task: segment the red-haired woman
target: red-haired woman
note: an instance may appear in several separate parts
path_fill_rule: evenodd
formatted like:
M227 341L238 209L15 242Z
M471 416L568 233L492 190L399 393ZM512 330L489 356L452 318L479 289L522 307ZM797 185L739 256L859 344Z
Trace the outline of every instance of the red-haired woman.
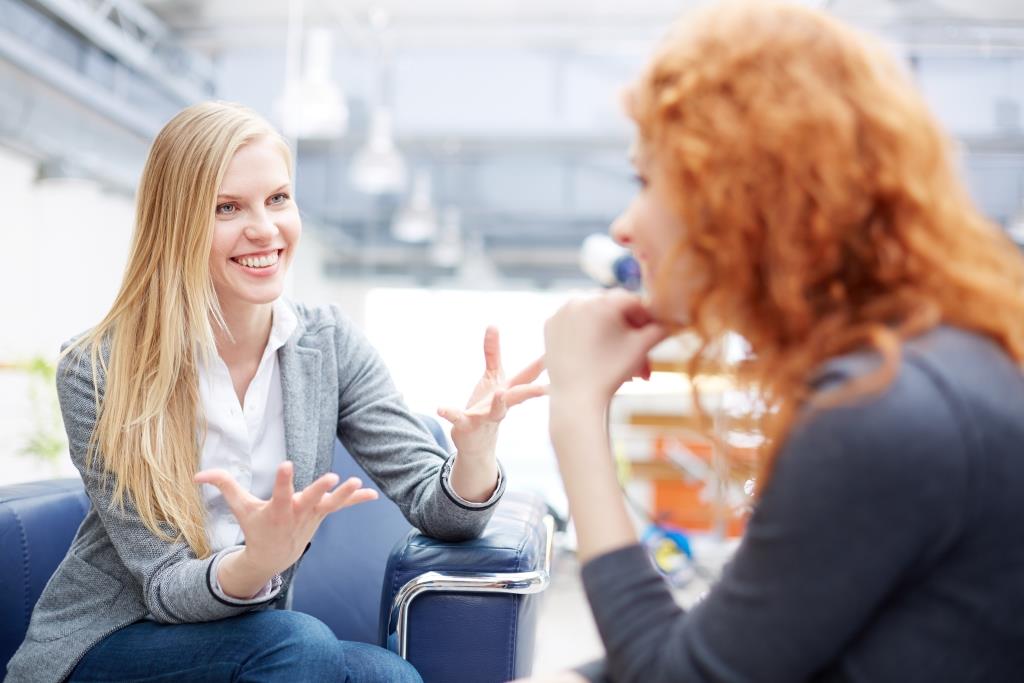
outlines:
M650 291L644 302L621 293L568 304L547 323L546 359L551 381L551 433L577 527L584 585L607 652L606 663L548 680L677 681L1010 681L1024 678L1024 271L1016 248L973 207L953 166L949 146L918 93L884 49L818 11L764 1L717 4L675 30L626 98L639 132L634 154L641 190L611 232L640 259ZM604 426L609 399L626 378L644 374L648 349L679 328L712 342L730 330L743 335L755 352L749 375L769 408L764 429L769 439L756 509L736 555L707 597L688 613L677 607L639 545L622 500Z

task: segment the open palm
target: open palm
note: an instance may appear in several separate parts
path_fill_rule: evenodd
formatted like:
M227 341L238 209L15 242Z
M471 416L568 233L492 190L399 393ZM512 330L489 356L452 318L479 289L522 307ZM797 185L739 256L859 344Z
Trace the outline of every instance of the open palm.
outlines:
M509 408L532 398L546 394L547 386L532 384L544 370L543 356L534 361L510 379L506 380L502 365L499 334L496 328L489 326L484 335L484 349L485 371L473 390L465 408L440 408L437 413L452 424L451 436L459 454L492 454L496 444L498 426L507 413Z

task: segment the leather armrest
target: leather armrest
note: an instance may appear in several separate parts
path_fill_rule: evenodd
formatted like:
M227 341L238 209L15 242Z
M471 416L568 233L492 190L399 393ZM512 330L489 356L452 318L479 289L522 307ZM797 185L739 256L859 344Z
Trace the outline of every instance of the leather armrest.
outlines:
M426 682L481 683L505 681L530 674L535 636L538 595L549 583L553 522L540 496L510 492L505 495L481 537L460 543L437 541L413 530L393 548L385 572L381 604L382 642L414 663Z

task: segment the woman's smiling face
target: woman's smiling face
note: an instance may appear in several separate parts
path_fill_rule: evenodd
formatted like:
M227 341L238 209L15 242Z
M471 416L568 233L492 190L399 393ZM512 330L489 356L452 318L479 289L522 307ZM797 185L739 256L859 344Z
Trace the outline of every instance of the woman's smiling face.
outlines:
M700 279L686 253L678 250L686 232L684 222L671 202L671 178L657 162L656 156L638 143L631 152L631 160L635 168L639 190L629 205L611 225L610 234L617 243L630 249L640 265L649 305L653 314L662 322L684 324L688 318L689 304L694 288L700 284Z
M270 303L281 295L287 270L293 259L301 232L301 221L292 193L290 170L279 142L265 136L244 144L232 158L217 194L213 242L210 257L211 276L222 308L226 309L237 305Z

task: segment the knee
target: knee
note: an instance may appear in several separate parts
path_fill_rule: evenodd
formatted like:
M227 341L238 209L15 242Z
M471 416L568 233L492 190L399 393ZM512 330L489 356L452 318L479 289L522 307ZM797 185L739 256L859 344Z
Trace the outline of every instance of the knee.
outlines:
M423 683L423 679L415 668L407 661L403 659L396 654L389 652L389 660L386 665L387 669L387 680L394 683Z
M303 671L309 680L329 680L330 676L344 670L345 658L339 642L329 627L317 619L304 613L281 610L268 610L259 614L261 641L260 654L253 663L262 668L268 667Z
M372 682L403 683L422 683L422 678L413 666L396 654L380 647L356 642L344 642L343 646L347 672L351 680L361 683Z

